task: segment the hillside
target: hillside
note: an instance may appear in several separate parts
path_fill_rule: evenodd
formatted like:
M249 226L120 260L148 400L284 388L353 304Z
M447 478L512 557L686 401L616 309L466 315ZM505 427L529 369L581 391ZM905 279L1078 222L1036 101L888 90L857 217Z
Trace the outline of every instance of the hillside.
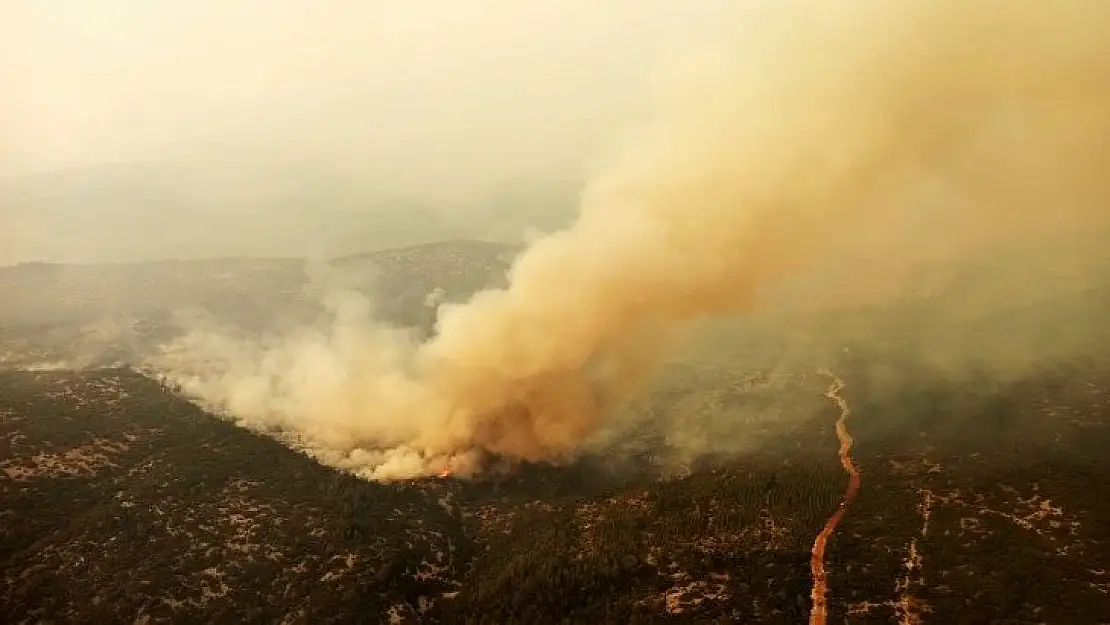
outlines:
M658 464L670 444L648 425L623 446L564 467L526 466L511 474L472 482L434 480L387 486L347 478L277 444L205 415L145 378L122 369L82 373L10 372L2 375L4 540L5 620L36 618L106 622L141 616L226 621L342 622L423 616L425 622L553 622L626 622L719 617L746 622L799 622L810 611L810 549L815 535L835 508L846 480L835 455L835 407L824 395L830 379L819 374L738 379L720 395L737 410L760 407L744 428L760 433L742 455L719 450L674 470ZM891 622L916 613L929 622L1005 617L1046 622L1090 622L1110 606L1106 577L1110 491L1102 479L1110 442L1110 362L1077 364L1005 386L954 385L905 368L900 385L878 387L840 362L863 488L828 546L829 618L851 622ZM672 405L699 399L708 383L731 376L727 371L702 371L672 390ZM773 427L785 418L796 425L788 431Z
M310 263L297 259L224 259L126 264L76 265L33 263L0 269L0 365L21 366L46 363L88 365L138 362L152 349L183 331L181 316L202 317L255 334L279 327L312 321L325 313L323 306L329 293L347 289L364 295L375 305L375 316L400 326L421 326L429 323L428 294L442 288L452 300L464 299L484 287L502 285L517 247L502 244L460 240L389 250L335 259L327 263Z
M20 312L6 307L3 343L10 356L0 376L0 616L4 622L317 622L468 623L805 622L823 597L828 623L1098 622L1110 609L1110 487L1104 479L1110 450L1110 359L1103 325L1108 291L1099 287L1025 301L950 322L943 298L725 323L688 356L669 362L623 426L563 465L523 465L470 480L432 479L386 485L357 480L264 437L215 418L129 367L67 370L61 360L87 353L124 361L174 332L173 308L201 304L210 314L245 328L275 324L274 309L316 315L317 273L291 261L214 261L90 267L25 266L0 271L1 287L58 316L12 322ZM406 325L427 323L425 297L438 286L454 300L503 279L513 250L490 244L458 241L334 260L325 277L335 284L375 295L380 315ZM848 498L845 460L859 473L859 490ZM91 319L121 331L89 335ZM140 289L126 286L138 275L152 276ZM258 296L255 309L239 305Z
M369 483L329 470L277 443L213 418L167 392L155 382L127 370L103 370L84 373L11 372L0 375L0 409L3 431L0 482L4 510L0 546L3 579L0 618L6 622L37 621L107 622L181 620L213 622L349 622L360 614L383 614L421 595L436 596L455 589L466 549L451 507L435 491Z

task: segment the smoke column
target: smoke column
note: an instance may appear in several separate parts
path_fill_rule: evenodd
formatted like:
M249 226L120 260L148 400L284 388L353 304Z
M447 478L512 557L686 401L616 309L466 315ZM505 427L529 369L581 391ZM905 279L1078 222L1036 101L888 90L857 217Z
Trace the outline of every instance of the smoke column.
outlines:
M464 305L443 305L435 338L417 347L400 332L366 323L366 301L334 301L335 325L269 346L233 346L214 334L193 334L175 356L218 366L171 370L194 392L244 418L278 423L298 433L334 462L382 479L436 473L449 461L470 472L484 453L529 460L556 459L571 452L641 389L685 325L702 317L755 311L765 290L845 254L869 254L895 262L934 243L899 225L920 218L942 223L947 253L955 255L1034 246L1107 225L1110 206L1110 3L1084 0L1039 3L928 1L746 2L733 38L668 68L659 83L655 116L585 191L579 219L571 228L538 240L517 260L507 289L482 292Z

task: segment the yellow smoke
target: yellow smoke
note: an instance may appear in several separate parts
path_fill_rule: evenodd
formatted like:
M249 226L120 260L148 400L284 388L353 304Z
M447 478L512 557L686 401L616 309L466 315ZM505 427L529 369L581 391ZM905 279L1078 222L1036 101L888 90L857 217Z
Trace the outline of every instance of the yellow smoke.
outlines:
M280 412L284 421L324 447L391 449L342 455L337 464L369 467L379 477L436 473L447 458L470 458L482 451L531 460L553 459L572 451L643 386L681 328L697 318L755 310L768 288L847 255L868 256L896 265L918 256L983 254L1003 246L1033 247L1105 226L1110 211L1110 31L1110 3L1087 0L1032 2L921 0L818 2L746 2L732 40L715 44L668 69L659 83L655 118L587 189L576 225L536 242L517 260L508 289L482 292L463 306L444 306L437 337L415 349L377 327L305 338L297 347L267 351L268 380L252 393L241 377L195 380L234 412ZM916 230L904 226L914 220L943 225Z

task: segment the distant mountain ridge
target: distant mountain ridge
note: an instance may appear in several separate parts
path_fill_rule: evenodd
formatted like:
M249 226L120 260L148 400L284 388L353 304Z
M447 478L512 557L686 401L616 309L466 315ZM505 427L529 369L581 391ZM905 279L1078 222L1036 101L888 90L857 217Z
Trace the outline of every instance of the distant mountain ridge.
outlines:
M455 240L366 253L317 262L297 258L172 260L137 263L86 264L26 263L0 269L0 357L6 352L42 359L44 349L58 359L93 348L92 343L126 351L172 336L176 329L175 314L197 312L254 333L278 324L319 319L326 293L341 290L357 291L370 298L377 317L401 326L422 327L430 323L426 299L433 290L441 290L448 300L461 301L482 289L507 285L507 273L521 246L468 240Z
M357 254L362 250L379 250L425 244L458 237L518 242L530 227L548 231L569 224L577 206L580 183L571 180L511 179L482 196L460 199L458 205L442 206L415 192L407 194L389 190L370 180L309 163L112 163L82 168L46 171L0 178L0 223L5 231L19 235L0 238L0 265L32 260L75 262L136 262L164 257L200 258L246 256L257 257L321 255L331 257Z

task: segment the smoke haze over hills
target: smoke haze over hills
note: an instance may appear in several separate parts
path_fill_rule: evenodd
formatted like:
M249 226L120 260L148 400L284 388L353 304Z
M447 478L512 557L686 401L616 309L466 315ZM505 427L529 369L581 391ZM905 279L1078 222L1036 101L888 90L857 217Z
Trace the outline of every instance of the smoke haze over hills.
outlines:
M1078 290L1104 275L1100 249L1080 244L1107 227L1110 186L1102 171L1110 135L1110 87L1100 79L1110 67L1110 9L1090 2L1064 2L1014 12L1002 3L906 2L878 6L866 2L753 4L737 16L735 33L673 64L661 75L652 121L591 181L573 227L538 240L514 264L508 288L481 292L464 305L444 306L435 339L419 346L406 333L368 321L369 301L340 295L330 300L335 322L323 332L297 333L270 345L235 343L213 333L194 334L174 347L166 367L192 365L187 388L249 420L277 423L343 455L338 462L383 478L431 473L452 462L469 471L483 454L546 461L572 453L640 392L690 323L705 317L755 312L773 303L775 290L810 280L808 296L834 301L842 286L852 288L851 302L890 301L917 287L913 271L923 263L942 264L958 276L967 268L992 266L993 299L955 298L936 324L951 323L957 312L1006 308L1026 295L1063 282ZM978 355L1003 369L1011 355ZM959 343L930 345L941 356Z
M537 4L492 0L473 2L342 2L170 0L153 5L132 0L105 0L92 5L12 2L0 5L0 88L6 101L0 123L0 264L32 260L57 262L144 261L168 257L341 255L463 236L519 239L527 227L565 222L600 152L642 111L651 69L687 41L713 31L725 4L717 0L619 2L603 6L579 0Z

